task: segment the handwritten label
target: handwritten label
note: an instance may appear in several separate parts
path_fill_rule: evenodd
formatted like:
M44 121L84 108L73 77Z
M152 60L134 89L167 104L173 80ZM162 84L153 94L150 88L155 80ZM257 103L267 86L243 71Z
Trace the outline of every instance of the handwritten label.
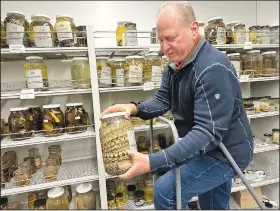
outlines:
M240 81L249 81L249 75L240 75Z
M42 70L40 69L32 69L34 70L29 70L26 72L27 82L27 87L30 88L43 88L43 87Z
M253 46L252 42L245 42L244 47L244 49L252 49L253 47Z
M155 89L154 88L154 83L152 82L147 82L145 83L144 83L143 87L143 91L147 91Z
M35 94L34 89L22 89L20 93L20 99L35 99Z
M12 53L25 53L25 49L24 45L9 45L9 51Z

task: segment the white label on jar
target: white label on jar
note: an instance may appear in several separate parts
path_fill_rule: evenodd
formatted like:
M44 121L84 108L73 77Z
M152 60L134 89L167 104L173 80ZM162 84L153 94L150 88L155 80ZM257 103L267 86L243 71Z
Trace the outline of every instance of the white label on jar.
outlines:
M123 87L124 85L124 69L116 69L116 82L118 87Z
M244 44L246 41L246 32L244 31L237 31L236 34L236 44Z
M102 66L101 74L100 79L100 83L103 84L111 85L112 83L112 77L111 68L106 66Z
M76 120L80 120L80 116L76 116L75 119Z
M43 122L47 123L49 121L46 119L44 119Z
M61 41L71 39L73 39L73 36L70 22L66 21L61 22L55 24L56 28L58 40Z
M152 82L156 82L154 83L159 84L161 80L161 67L159 66L152 66Z
M7 23L6 28L6 41L8 45L21 45L23 44L24 32L24 27L13 23Z
M226 44L226 32L224 28L222 27L217 27L217 36L216 40L217 44Z
M135 65L131 65L129 68L129 72L128 79L129 83L142 83L143 71L142 67Z
M270 44L270 30L261 30L261 44Z
M53 47L52 41L51 34L50 26L48 25L44 25L42 26L35 26L33 27L34 35L34 40L36 47Z
M132 131L128 131L127 134L129 142L129 147L131 151L136 151L137 153L137 146L135 136L135 134L133 130Z
M125 36L126 46L136 46L138 45L137 38L137 31L135 30L128 30L125 32Z
M42 73L41 69L32 69L34 70L30 70L26 71L27 83L27 87L30 88L43 88L43 84Z

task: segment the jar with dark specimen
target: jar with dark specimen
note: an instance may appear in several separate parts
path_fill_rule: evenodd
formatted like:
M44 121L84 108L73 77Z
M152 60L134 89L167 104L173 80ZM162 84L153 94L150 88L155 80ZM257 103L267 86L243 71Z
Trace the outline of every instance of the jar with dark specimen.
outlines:
M250 41L254 44L261 44L261 34L260 27L259 25L255 25L250 27L249 28L249 41Z
M2 210L6 210L7 208L8 202L8 198L7 197L3 197L3 199L1 196L0 203L0 209Z
M241 22L239 21L232 21L227 23L226 22L225 28L226 26L226 44L232 44L234 43L233 34L234 30L234 26L239 23Z
M137 148L138 152L145 154L149 154L149 150L150 144L149 140L144 136L139 136L137 140Z
M42 129L42 123L43 125L42 117L42 113L41 109L39 105L30 105L29 107L28 105L30 116L31 114L32 121L32 125L33 125L32 129L36 132L37 131L41 131Z
M18 167L18 159L15 151L8 151L6 152L5 152L2 158L2 162L3 164L7 164L7 165L9 169L9 178L12 178L14 174L13 173Z
M134 192L134 200L136 207L141 207L145 205L145 202L144 191L140 190L138 190Z
M210 44L216 44L220 45L222 44L226 44L226 30L225 25L222 18L220 17L214 17L208 20L208 25L206 28L206 39L208 40Z
M158 134L158 139L160 148L163 149L167 148L167 140L164 134Z
M35 206L34 208L34 202L36 201L37 197L37 193L35 192L29 192L28 195L28 209L30 210L34 210Z
M37 199L34 203L34 209L37 210L45 210L46 208L46 201L48 200L44 199Z

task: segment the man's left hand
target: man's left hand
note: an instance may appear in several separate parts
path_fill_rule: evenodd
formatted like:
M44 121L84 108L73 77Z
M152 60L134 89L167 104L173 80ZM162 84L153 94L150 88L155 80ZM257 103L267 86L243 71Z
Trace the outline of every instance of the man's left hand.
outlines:
M131 156L133 164L131 168L125 173L119 176L122 179L129 179L135 176L149 172L150 172L150 168L149 157L148 155L137 152L129 151L128 149L127 153Z

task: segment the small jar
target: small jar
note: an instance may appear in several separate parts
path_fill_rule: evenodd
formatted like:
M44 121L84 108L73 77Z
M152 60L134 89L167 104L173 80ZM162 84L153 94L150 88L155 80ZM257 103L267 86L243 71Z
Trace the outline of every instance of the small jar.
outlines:
M264 140L267 144L271 144L272 142L272 134L266 133L262 136L264 136Z
M76 191L77 192L75 198L76 196L76 208L79 210L95 210L96 208L95 203L96 205L96 200L92 190L92 185L89 183L85 183L77 186Z
M260 98L258 97L253 97L255 98L251 98L253 102L254 106L254 113L260 113L261 112L260 107Z
M62 163L61 153L61 149L60 145L52 145L48 147L49 156L50 155L52 155L57 158L58 164L61 165Z
M275 25L277 26L271 26L270 31L271 31L270 42L272 44L279 44L279 25Z
M105 88L112 87L112 75L111 68L108 62L108 58L106 57L97 57L96 60L97 71L98 75L98 79L99 87L101 88Z
M261 32L260 27L259 25L256 25L249 27L249 41L253 42L251 43L254 44L261 44Z
M148 179L150 180L145 180L145 185L146 185L144 193L145 199L146 200L148 204L153 204L153 180Z
M36 192L29 192L28 195L28 209L30 210L34 210L35 206L34 208L34 202L36 201L37 197L37 196Z
M37 210L45 210L46 208L46 201L48 200L44 199L37 199L34 203L34 209Z
M30 162L31 172L31 174L34 174L36 171L36 167L35 158L33 157L26 157L22 160Z
M261 44L270 44L270 32L271 34L270 30L270 26L269 25L265 25L260 27L261 35Z
M66 103L65 120L66 128L66 132L72 134L84 132L86 131L88 126L89 126L89 118L88 114L85 110L82 103L68 103L67 105Z
M6 210L7 208L8 202L8 198L7 197L3 197L3 199L1 196L0 203L0 209L2 210Z
M46 205L46 210L68 210L69 208L69 204L67 199L64 194L64 188L62 187L57 187L48 191L48 197Z
M29 111L32 121L32 122L33 128L32 126L33 131L38 132L40 132L42 129L43 120L42 119L42 113L41 109L39 105L31 105L26 107L28 107L29 108L28 112Z
M245 106L244 104L244 108L245 110L247 115L251 115L254 114L254 104L246 104Z
M208 20L208 25L206 28L206 38L209 42L211 44L216 44L221 45L226 44L226 30L225 25L222 18L220 17L214 17Z
M260 110L263 112L269 112L270 106L269 107L269 102L271 97L269 96L264 96L266 97L261 97L260 100Z
M137 56L128 56L126 57L125 70L125 86L141 86L143 82L143 76L144 62L144 58L143 56L139 56L135 55Z
M278 75L277 64L277 60L276 51L270 51L262 53L263 62L262 67L263 65L263 76L274 76Z
M138 190L134 192L134 200L136 207L140 207L145 205L144 191L140 190Z
M109 194L107 194L108 209L111 210L115 210L117 207L115 203L115 199L113 195Z
M124 198L123 193L117 193L115 197L116 201L116 203L118 210L124 210Z
M201 37L205 37L205 23L202 21L198 21L199 27L199 34Z
M116 34L116 38L117 46L123 46L125 45L124 36L125 30L126 32L125 24L130 23L132 22L130 21L118 21L117 25Z
M279 129L274 128L273 130L272 128L272 143L274 144L278 144L279 146Z
M126 62L125 58L115 58L113 64L113 68L115 72L115 83L112 84L115 86L120 87L124 87L124 74L125 60ZM114 81L114 77L112 76L113 81Z
M234 53L230 54L227 54L227 55L233 66L237 74L238 77L238 79L242 68L241 67L241 60L240 53Z
M169 62L169 60L167 56L165 54L163 57L162 55L161 62L161 67L162 73L163 73L165 69Z
M89 62L87 57L74 57L73 60L71 67L71 75L72 85L74 89L87 89L91 88L91 84L90 69Z
M249 75L251 77L249 78L257 77L261 77L262 75L262 55L260 54L260 50L251 50L253 51L248 51L245 58L244 65L244 71L245 75Z
M240 21L232 21L227 23L226 22L225 28L226 26L226 44L234 44L234 40L233 36L234 37L233 33L234 31L234 27L235 25L240 23Z
M30 149L29 150L29 157L33 157L35 159L35 163L36 167L37 170L41 168L42 164L41 160L41 156L39 152L39 149L37 148L32 148Z
M136 191L136 186L134 185L129 185L127 186L128 196L128 200L134 200L134 191Z
M77 26L77 42L76 46L79 47L87 47L87 37L86 26L82 25L81 26Z
M125 40L125 46L137 46L138 44L137 36L137 32L136 23L129 22L131 23L127 23L124 25L125 29L124 42Z
M144 136L139 136L137 140L137 151L144 154L149 154L149 150L150 144L149 140Z
M21 167L14 171L14 177L15 185L17 186L21 186L28 185L30 182L30 174L28 169Z
M60 108L60 104L49 104L47 105L43 105L43 125L44 135L47 136L55 136L62 135L64 132L64 128L65 126L64 121L64 117L63 113Z
M144 69L143 76L143 81L144 83L149 82L153 82L155 86L156 85L159 85L161 81L161 62L159 58L158 53L149 53L145 55Z
M26 84L26 88L29 88L34 89L37 91L47 91L49 86L48 79L48 71L47 66L44 62L43 58L38 56L28 56L30 57L26 57L26 61L24 65L24 75Z
M233 32L234 36L233 36L234 38L234 44L244 44L246 41L246 31L245 24L239 23L235 25L234 28L234 34Z

